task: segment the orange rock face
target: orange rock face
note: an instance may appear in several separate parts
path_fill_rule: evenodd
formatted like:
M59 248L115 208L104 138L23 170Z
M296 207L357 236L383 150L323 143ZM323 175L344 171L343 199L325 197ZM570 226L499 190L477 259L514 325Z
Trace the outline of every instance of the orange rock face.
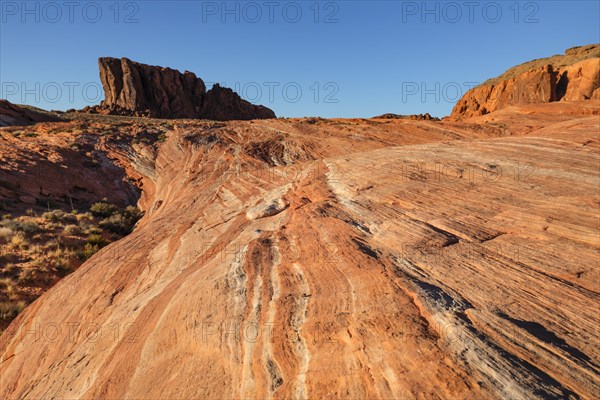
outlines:
M557 56L546 59L536 60L511 69L501 76L491 80L469 91L457 103L452 112L451 117L455 119L465 118L482 115L511 106L519 106L560 101L577 101L589 99L600 99L600 45L591 45L567 50L564 56Z
M465 122L386 120L274 120L219 123L177 120L154 152L108 138L97 146L140 182L143 192L140 204L147 212L132 235L108 246L30 305L0 337L0 398L202 398L427 398L596 398L599 391L598 304L598 180L598 105L560 102L529 107L512 107ZM121 135L133 128L120 123Z

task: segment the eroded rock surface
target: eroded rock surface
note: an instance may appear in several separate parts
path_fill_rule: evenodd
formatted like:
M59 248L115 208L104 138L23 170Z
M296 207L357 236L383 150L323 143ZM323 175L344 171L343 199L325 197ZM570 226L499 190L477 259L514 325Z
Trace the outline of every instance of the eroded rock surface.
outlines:
M600 45L590 45L568 49L564 55L531 61L510 69L501 76L487 81L482 85L468 91L457 103L452 112L451 117L455 119L465 118L482 115L511 106L519 106L560 101L577 101L593 99L600 102Z
M0 397L10 399L35 398L353 398L450 398L454 399L597 398L600 386L598 255L599 153L597 105L559 102L532 107L510 108L466 122L356 119L344 120L304 119L226 122L176 121L153 152L106 138L102 149L140 181L143 192L140 204L147 212L132 235L106 247L28 307L0 337ZM144 128L119 123L118 132Z

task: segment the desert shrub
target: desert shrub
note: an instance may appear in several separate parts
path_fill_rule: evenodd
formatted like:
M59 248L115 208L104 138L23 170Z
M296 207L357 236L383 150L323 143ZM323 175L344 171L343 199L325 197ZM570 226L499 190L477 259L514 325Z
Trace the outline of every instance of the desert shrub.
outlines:
M101 201L93 204L90 208L90 212L95 216L105 218L109 217L119 211L119 208L115 205L109 203L105 201Z
M131 206L120 212L111 216L101 221L99 225L103 228L115 233L122 235L130 234L141 215L141 213L136 207Z
M42 231L41 227L36 223L34 222L18 222L17 232L18 231L22 232L29 237L36 234L41 232Z
M143 214L141 210L134 206L127 206L123 212L123 213L126 218L134 219L136 223L138 219L140 219Z
M6 302L0 302L0 319L5 320L12 320L26 307L26 303L23 301L10 301Z
M98 246L100 248L101 248L107 245L107 241L100 235L98 234L94 234L87 237L87 244Z
M27 249L29 247L29 243L24 233L22 232L18 232L12 237L11 242L11 244L13 248L23 249Z
M63 232L65 235L72 236L81 236L83 233L82 229L77 225L71 224L64 227Z
M42 218L50 222L59 223L77 223L77 218L74 214L67 213L61 210L52 210L42 214Z
M93 215L89 212L85 212L87 213L77 214L76 217L79 222L86 221L94 221Z
M60 275L65 276L74 271L69 260L65 258L56 258L53 262L53 266L54 268Z
M83 250L79 253L79 258L82 260L86 260L88 259L100 250L100 248L97 244L86 243Z
M3 219L0 223L0 228L7 228L15 232L23 232L26 236L30 237L42 231L42 229L39 225L34 222L20 221L8 219Z
M114 233L122 234L124 235L130 233L133 228L133 223L132 225L131 220L119 213L112 216L101 221L99 225L103 228L108 230Z

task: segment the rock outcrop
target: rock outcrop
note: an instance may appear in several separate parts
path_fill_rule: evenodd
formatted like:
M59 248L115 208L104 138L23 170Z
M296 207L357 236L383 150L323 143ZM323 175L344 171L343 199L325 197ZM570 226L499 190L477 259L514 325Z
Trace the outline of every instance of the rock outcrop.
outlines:
M254 105L240 98L232 89L222 87L218 84L215 84L212 89L208 91L204 97L200 112L201 118L222 121L234 119L242 120L275 118L273 111L266 107L259 105Z
M182 73L172 69L138 63L125 58L120 59L105 57L99 59L100 78L105 92L105 99L99 106L87 107L82 111L94 113L154 117L152 118L180 118L226 120L241 120L275 118L275 114L269 108L254 105L242 99L233 90L221 88L217 85L207 92L204 82L193 73L188 71Z
M450 117L454 119L468 118L482 115L511 106L519 106L560 101L574 101L594 99L600 100L600 45L590 45L568 49L565 54L528 62L510 69L500 76L489 80L483 84L470 90L458 101L453 110Z
M429 113L421 114L416 114L406 115L391 113L388 113L377 116L371 118L374 119L405 119L421 121L439 121L440 119L436 117L432 117Z
M46 112L36 111L28 107L18 106L6 100L0 100L0 127L13 126L25 126L34 124L40 122L57 122L62 120Z
M105 98L100 107L119 113L130 113L159 118L193 118L198 115L206 89L204 82L191 72L186 71L182 74L176 70L137 63L125 58L120 59L112 58L100 58L98 61L101 81L105 92Z

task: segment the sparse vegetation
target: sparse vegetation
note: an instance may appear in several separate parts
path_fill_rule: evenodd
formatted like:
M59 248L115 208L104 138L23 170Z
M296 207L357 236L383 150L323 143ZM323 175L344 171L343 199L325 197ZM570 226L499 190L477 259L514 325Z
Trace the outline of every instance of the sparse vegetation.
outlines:
M101 201L93 204L90 208L90 211L94 216L106 218L111 216L116 213L120 209L115 205L109 203L105 201Z
M142 214L134 205L123 208L104 200L93 204L88 210L66 212L60 209L52 209L42 212L29 209L21 216L15 218L10 214L4 214L0 219L0 330L4 327L21 312L23 308L37 297L46 288L64 276L74 271L85 261L111 242L119 239L131 232Z
M141 216L140 211L135 207L129 206L124 210L116 212L114 214L100 222L100 226L114 233L125 235L130 233L133 229L137 221Z
M17 232L11 239L11 244L12 248L17 249L25 250L29 248L29 243L23 232Z
M63 211L58 209L59 210L54 210L43 213L42 216L45 220L52 222L61 223L76 223L78 218L74 215Z
M10 214L6 214L0 222L0 228L5 228L9 229L13 232L20 232L29 237L30 237L39 232L40 232L41 228L38 223L28 221L16 220L11 219Z
M86 244L80 254L80 258L84 261L88 259L100 250L100 246L96 245L92 245L91 243L86 243Z

